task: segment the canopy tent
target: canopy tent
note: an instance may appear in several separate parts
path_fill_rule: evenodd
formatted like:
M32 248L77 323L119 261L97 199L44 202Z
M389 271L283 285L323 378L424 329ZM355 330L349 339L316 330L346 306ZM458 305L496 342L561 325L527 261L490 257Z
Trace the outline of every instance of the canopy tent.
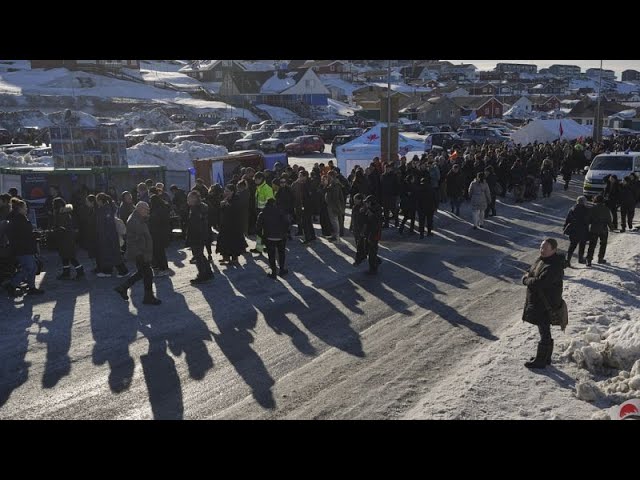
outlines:
M540 143L551 142L557 140L572 140L581 137L588 137L592 136L592 126L583 126L570 119L553 119L549 120L535 120L511 134L511 140L516 144L526 145L535 141ZM559 126L562 125L562 130Z
M347 176L356 165L366 167L372 162L374 157L381 157L381 140L383 123L378 123L377 125L359 137L343 145L338 147L336 151L337 165L343 175ZM425 147L424 142L412 139L398 133L398 151L394 153L401 155L406 155L411 152L422 153L425 151Z

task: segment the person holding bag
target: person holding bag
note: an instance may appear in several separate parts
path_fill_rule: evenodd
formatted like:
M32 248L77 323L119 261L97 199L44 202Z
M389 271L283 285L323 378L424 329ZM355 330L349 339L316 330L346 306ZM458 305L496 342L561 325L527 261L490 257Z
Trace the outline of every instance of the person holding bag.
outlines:
M550 364L553 350L553 340L551 336L550 326L557 323L556 317L557 311L564 308L566 312L566 305L562 299L563 283L563 277L565 265L565 258L557 252L557 240L547 237L540 245L540 256L522 278L522 283L527 286L526 299L522 320L537 326L540 334L540 339L535 356L525 363L526 368L541 369Z

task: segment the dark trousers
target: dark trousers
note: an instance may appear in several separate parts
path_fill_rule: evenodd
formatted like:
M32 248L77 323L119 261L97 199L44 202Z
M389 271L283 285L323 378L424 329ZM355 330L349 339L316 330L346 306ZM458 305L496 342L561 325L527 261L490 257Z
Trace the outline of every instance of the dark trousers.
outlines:
M397 203L397 196L383 196L383 204L384 226L387 227L389 226L390 214L391 212L391 218L393 218L395 222L395 226L397 229L399 221Z
M111 275L114 267L112 266L106 266L98 264L97 272L101 272L110 275ZM119 275L125 275L129 272L124 262L122 262L117 265L115 267Z
M74 267L78 267L80 265L78 261L75 257L62 257L61 255L61 259L63 267L64 268L68 268L71 263Z
M570 238L570 243L567 254L567 260L570 260L577 246L578 246L579 259L583 259L586 245L586 239L580 241L574 238Z
M294 210L295 218L295 222L297 226L297 236L303 235L304 231L303 222L303 209L300 207L296 207Z
M153 258L152 265L156 268L163 270L168 270L168 265L167 258L165 248L158 242L153 242L153 254L152 252Z
M540 336L540 344L550 345L552 341L550 325L549 321L545 319L541 319L538 325L537 325L539 330Z
M11 285L14 287L18 287L23 281L26 282L29 288L35 288L35 279L37 267L35 256L32 254L26 255L17 256L16 259L20 267L11 280Z
M411 210L409 211L404 213L403 219L400 223L399 230L400 233L404 230L405 222L410 221L409 227L409 231L412 232L415 230L415 218L416 214L415 210Z
M369 268L370 271L377 271L378 265L378 241L368 240L367 243L367 249Z
M418 211L419 229L420 237L424 236L425 217L426 218L427 230L430 234L433 228L434 211Z
M136 265L137 271L124 282L122 286L127 289L131 288L135 283L141 279L143 280L145 296L152 294L153 278L153 274L150 263L144 261L144 257L140 256L136 258Z
M450 197L451 209L452 213L456 214L454 215L459 215L460 213L460 207L462 203L462 197Z
M309 241L315 239L316 237L314 229L312 220L312 216L310 210L305 208L302 213L302 223L305 241Z
M485 210L484 213L486 219L489 215L490 212L492 216L496 216L496 206L495 208L496 202L496 195L495 193L491 193L491 201L490 203Z
M281 270L285 269L285 255L286 239L277 240L273 240L265 239L265 244L267 252L269 264L272 271L272 273L276 273L276 249L278 256L278 265Z
M603 259L605 257L608 237L608 231L601 233L590 233L589 243L587 255L587 260L592 260L596 245L599 238L600 242L598 257L599 259Z
M618 227L618 220L617 205L613 204L607 204L607 206L611 212L613 219L613 229L617 229Z
M203 243L198 245L192 245L191 247L193 256L196 262L196 266L198 270L198 278L206 278L212 276L212 271L208 262L204 255L204 247Z
M630 230L634 227L632 226L635 212L635 205L630 205L626 206L621 204L621 229L625 229L627 225Z

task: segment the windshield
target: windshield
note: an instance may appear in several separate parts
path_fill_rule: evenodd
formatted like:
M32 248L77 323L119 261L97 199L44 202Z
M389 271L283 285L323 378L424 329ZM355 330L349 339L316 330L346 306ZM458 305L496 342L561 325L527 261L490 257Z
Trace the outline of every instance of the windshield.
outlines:
M630 156L599 155L594 160L591 166L591 170L602 170L625 171L632 171L632 157Z

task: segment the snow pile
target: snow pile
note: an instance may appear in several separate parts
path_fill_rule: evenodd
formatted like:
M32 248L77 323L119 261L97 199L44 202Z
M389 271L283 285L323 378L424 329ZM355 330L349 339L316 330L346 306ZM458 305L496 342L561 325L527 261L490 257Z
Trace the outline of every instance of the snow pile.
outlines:
M293 122L301 120L301 117L292 111L285 108L262 104L255 106L258 108L266 112L270 115L271 119L278 121L282 123Z
M362 109L362 107L358 105L351 105L332 99L328 99L328 110L342 116L351 116L355 113L353 112Z
M33 159L30 155L9 155L3 152L0 152L0 167L35 167L52 166L52 157L37 157Z
M48 116L39 111L33 110L19 110L21 111L8 112L4 111L0 113L0 126L9 130L15 130L21 127L31 126L43 128L51 126L52 123Z
M189 141L185 141L175 146L159 143L142 142L132 147L127 149L127 160L129 165L158 165L167 167L170 170L187 170L193 166L192 160L226 155L228 152L226 148L218 145L212 145Z
M127 131L137 128L151 128L159 130L167 130L180 129L183 127L170 120L169 116L160 108L154 108L153 110L147 111L135 111L125 114L122 119L118 122L118 126L123 127Z
M61 111L59 112L55 112L47 115L47 117L53 125L70 125L82 127L96 127L100 122L93 116L84 112L78 111L71 111L70 117L67 117L67 111Z

